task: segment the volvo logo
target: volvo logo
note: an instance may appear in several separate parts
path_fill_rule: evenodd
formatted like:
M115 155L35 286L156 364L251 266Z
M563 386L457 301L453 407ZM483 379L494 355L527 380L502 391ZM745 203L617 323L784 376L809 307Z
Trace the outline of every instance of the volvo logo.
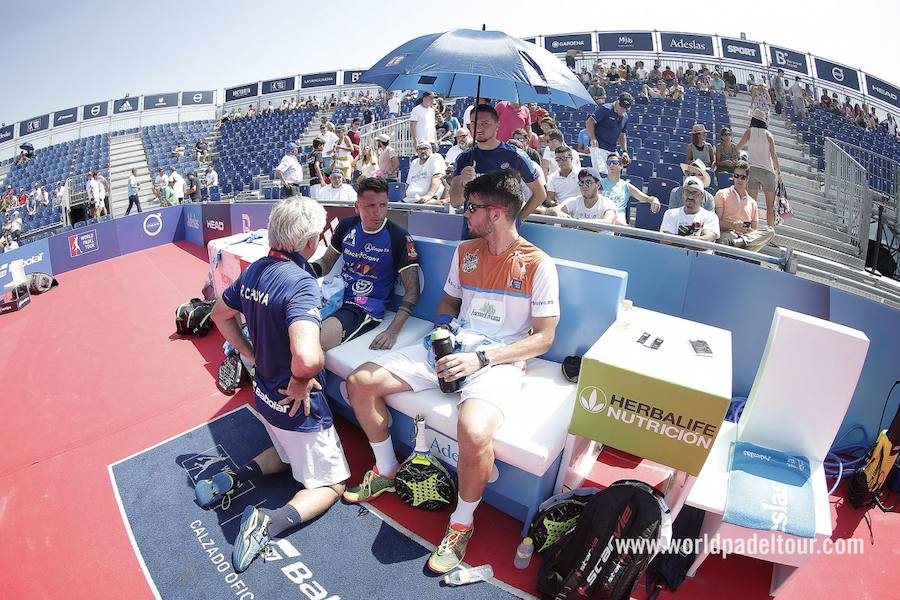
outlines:
M842 68L837 67L833 67L831 71L832 76L836 82L843 82L845 77L844 73Z
M607 405L607 398L605 393L598 388L591 386L586 386L581 392L579 396L579 401L584 410L594 414L603 412Z
M162 231L162 222L161 213L153 213L145 216L143 223L143 229L146 234L151 237L154 237Z

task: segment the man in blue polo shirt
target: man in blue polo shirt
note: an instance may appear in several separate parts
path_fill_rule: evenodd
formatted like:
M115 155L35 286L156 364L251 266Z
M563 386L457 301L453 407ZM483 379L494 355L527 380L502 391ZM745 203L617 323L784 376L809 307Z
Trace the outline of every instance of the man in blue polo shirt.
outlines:
M404 287L404 295L389 326L378 334L370 344L370 349L388 349L392 348L403 325L413 310L420 296L418 257L414 241L405 229L387 219L387 181L379 178L366 178L359 181L355 206L357 215L342 219L334 230L329 247L321 260L311 265L318 275L329 273L337 260L343 256L341 276L345 283L343 305L322 322L321 343L325 351L362 335L378 326L384 318L386 307L392 296L398 275Z
M623 92L618 97L616 101L598 106L596 110L586 121L586 127L590 142L590 150L593 167L602 173L607 173L606 161L608 153L617 151L617 145L621 148L620 157L621 162L626 166L631 162L627 150L626 130L629 120L628 111L634 102L633 96L627 92Z
M519 172L523 181L532 192L531 198L521 211L520 218L524 221L537 207L541 206L546 198L546 191L539 179L538 168L522 150L506 142L500 142L497 136L499 118L495 109L489 105L480 105L474 110L473 120L475 127L475 144L470 148L460 153L456 159L454 171L457 175L451 181L450 202L455 207L463 206L465 185L480 175L490 172L512 170Z
M224 336L242 355L255 365L253 388L255 403L273 445L234 473L219 472L212 479L199 481L195 489L198 503L208 508L224 500L245 480L291 469L294 479L303 486L285 506L272 510L246 506L233 548L232 563L236 572L243 572L276 535L324 513L341 495L349 470L324 394L324 354L319 342L320 314L320 292L312 269L307 261L314 253L326 221L326 211L312 199L297 196L284 200L273 209L268 225L269 255L252 263L222 295L213 310L212 318ZM250 339L244 338L237 317L239 313L244 315Z

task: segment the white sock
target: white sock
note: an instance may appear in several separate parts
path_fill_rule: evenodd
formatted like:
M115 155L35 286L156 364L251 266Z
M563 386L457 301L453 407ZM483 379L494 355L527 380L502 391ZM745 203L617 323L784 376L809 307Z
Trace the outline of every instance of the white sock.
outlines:
M458 524L467 527L471 527L474 520L474 512L481 500L481 498L473 502L469 502L462 499L459 495L456 510L450 515L450 524Z
M392 444L391 436L389 435L386 440L375 443L370 442L376 461L376 466L378 473L386 476L391 475L399 466Z

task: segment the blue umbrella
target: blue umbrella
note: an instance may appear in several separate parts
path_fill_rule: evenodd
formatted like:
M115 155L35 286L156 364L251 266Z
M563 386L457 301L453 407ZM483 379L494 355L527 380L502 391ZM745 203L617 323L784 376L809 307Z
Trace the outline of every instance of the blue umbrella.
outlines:
M360 77L360 82L378 85L385 89L413 89L438 93L445 96L474 96L513 101L520 103L549 103L576 108L588 105L595 106L595 102L572 72L553 54L533 44L497 31L459 29L446 32L430 34L413 39L385 55Z

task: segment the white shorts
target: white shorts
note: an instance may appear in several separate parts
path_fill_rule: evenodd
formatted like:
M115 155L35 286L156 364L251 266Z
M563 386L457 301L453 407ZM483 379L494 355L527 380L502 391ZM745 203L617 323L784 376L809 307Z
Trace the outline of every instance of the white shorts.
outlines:
M334 426L323 431L303 432L286 430L275 427L262 419L271 440L281 460L291 466L293 478L309 490L341 483L350 477L350 472L339 437Z
M593 168L597 169L601 174L607 174L608 170L606 162L608 156L612 151L605 150L597 147L590 147L590 154Z
M460 389L459 404L470 398L477 398L493 405L505 416L507 411L514 411L519 406L515 396L521 387L525 372L520 364L503 364L488 367L466 377ZM423 345L420 343L402 348L374 358L372 362L384 368L404 381L416 392L439 387L439 383L435 372L428 362L428 354Z

